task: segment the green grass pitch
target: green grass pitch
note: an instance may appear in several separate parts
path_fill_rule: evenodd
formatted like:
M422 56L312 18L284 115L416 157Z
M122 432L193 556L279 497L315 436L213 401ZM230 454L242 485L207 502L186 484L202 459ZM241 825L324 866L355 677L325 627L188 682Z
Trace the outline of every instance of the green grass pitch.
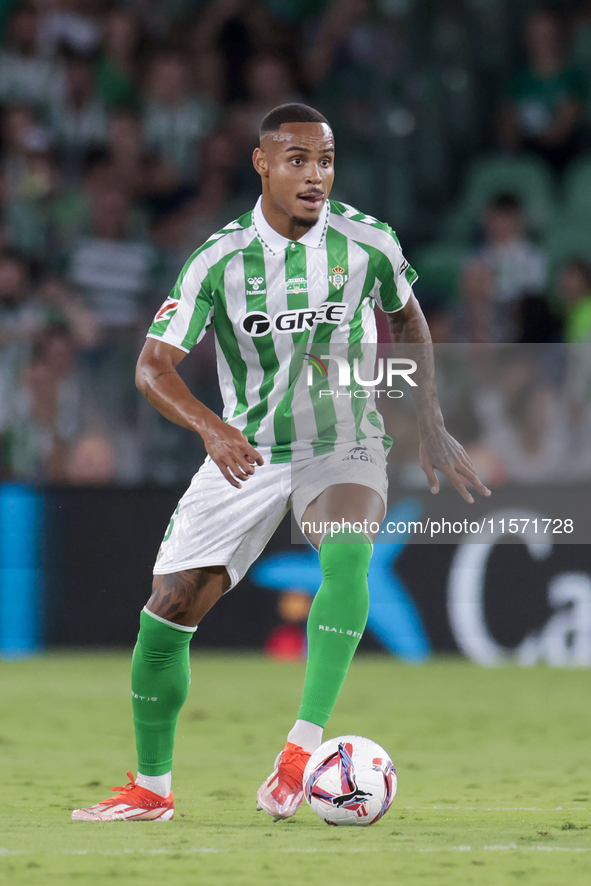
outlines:
M527 884L533 886L587 886L591 881L591 701L589 672L510 667L485 671L460 660L436 660L424 666L407 666L383 656L358 656L325 735L356 732L374 738L390 752L399 774L399 790L389 814L371 828L328 828L304 805L293 820L275 823L255 809L255 790L270 770L298 707L304 665L273 662L260 656L197 654L192 659L192 687L179 722L175 764L176 818L170 823L70 823L70 809L104 799L112 785L125 784L125 770L135 768L128 685L129 654L81 654L43 656L0 665L0 741L2 801L0 808L0 884L80 884L135 883L204 886L257 886L261 884L386 884L447 886Z

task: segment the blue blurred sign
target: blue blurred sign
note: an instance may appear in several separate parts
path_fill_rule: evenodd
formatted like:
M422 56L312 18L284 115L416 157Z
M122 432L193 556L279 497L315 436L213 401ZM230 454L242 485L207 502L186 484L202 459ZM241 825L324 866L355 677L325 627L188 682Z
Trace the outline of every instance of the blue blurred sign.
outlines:
M387 650L403 659L414 662L422 661L430 655L431 647L417 608L410 594L401 579L396 575L393 566L407 543L407 536L400 534L396 544L375 544L369 571L370 603L368 621L368 628ZM300 590L315 596L322 580L322 574L316 550L308 549L290 553L282 552L265 556L253 567L250 574L251 580L264 587L279 591ZM421 504L417 498L406 498L391 508L384 521L407 522L417 520L421 512Z
M23 657L37 650L40 645L40 637L42 590L41 545L43 508L41 496L33 489L19 484L2 484L0 488L0 655L5 658L16 658Z

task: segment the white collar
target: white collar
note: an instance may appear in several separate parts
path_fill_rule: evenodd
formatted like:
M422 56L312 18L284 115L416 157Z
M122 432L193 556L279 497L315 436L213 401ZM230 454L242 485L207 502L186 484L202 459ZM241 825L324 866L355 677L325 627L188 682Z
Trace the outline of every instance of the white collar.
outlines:
M263 245L269 249L273 254L277 254L286 249L292 242L296 242L312 248L319 248L323 243L329 216L329 200L325 201L318 220L298 241L292 241L280 234L273 228L269 224L265 218L262 209L262 195L254 206L253 221L257 234Z

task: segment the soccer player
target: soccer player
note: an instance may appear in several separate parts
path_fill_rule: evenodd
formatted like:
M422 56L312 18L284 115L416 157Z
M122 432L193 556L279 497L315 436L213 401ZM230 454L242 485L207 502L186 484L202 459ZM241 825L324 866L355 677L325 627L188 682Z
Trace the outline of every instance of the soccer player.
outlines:
M369 599L367 577L373 541L387 509L386 453L391 444L372 400L338 398L331 409L312 402L312 423L298 405L314 398L300 395L305 356L316 346L353 349L376 342L375 302L389 315L393 341L417 347L414 395L421 437L420 458L433 493L440 488L434 468L443 472L467 502L473 502L466 480L481 494L488 495L463 448L446 432L437 399L429 331L411 287L417 276L405 260L391 227L344 204L328 200L334 177L334 138L327 120L318 111L301 104L286 104L273 110L263 119L253 163L262 180L262 196L253 209L215 234L187 260L173 291L157 313L138 362L136 384L152 405L170 420L201 435L208 455L172 516L156 560L152 594L140 615L140 628L132 664L132 700L138 757L138 776L113 797L72 814L73 820L171 820L174 811L171 774L176 723L190 683L189 643L202 618L223 594L235 586L260 554L289 508L319 554L323 578L308 618L308 656L301 708L273 771L257 792L258 807L277 819L292 816L303 800L302 779L306 761L318 746L366 624ZM224 421L193 397L175 370L183 357L199 342L210 324L214 325L219 378L224 402ZM339 531L325 533L322 528L329 522L341 523Z

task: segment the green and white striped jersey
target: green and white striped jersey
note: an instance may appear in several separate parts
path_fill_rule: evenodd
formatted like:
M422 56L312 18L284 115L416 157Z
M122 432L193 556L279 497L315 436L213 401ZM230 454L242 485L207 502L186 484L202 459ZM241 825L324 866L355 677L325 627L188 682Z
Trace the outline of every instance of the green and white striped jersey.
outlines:
M331 351L372 364L376 357L370 346L378 341L373 307L376 302L386 312L396 312L407 302L417 275L403 256L399 243L391 227L342 203L328 200L318 221L299 241L290 241L271 228L264 217L260 198L255 208L210 237L187 261L173 290L156 315L147 335L189 352L213 322L220 385L224 404L224 419L241 430L267 461L281 462L333 450L337 442L361 443L371 437L388 449L392 442L386 435L371 392L367 399L322 397L319 403L319 387L333 387L331 375L310 385L311 369L303 371L310 354L320 358ZM371 364L362 377L373 378Z

